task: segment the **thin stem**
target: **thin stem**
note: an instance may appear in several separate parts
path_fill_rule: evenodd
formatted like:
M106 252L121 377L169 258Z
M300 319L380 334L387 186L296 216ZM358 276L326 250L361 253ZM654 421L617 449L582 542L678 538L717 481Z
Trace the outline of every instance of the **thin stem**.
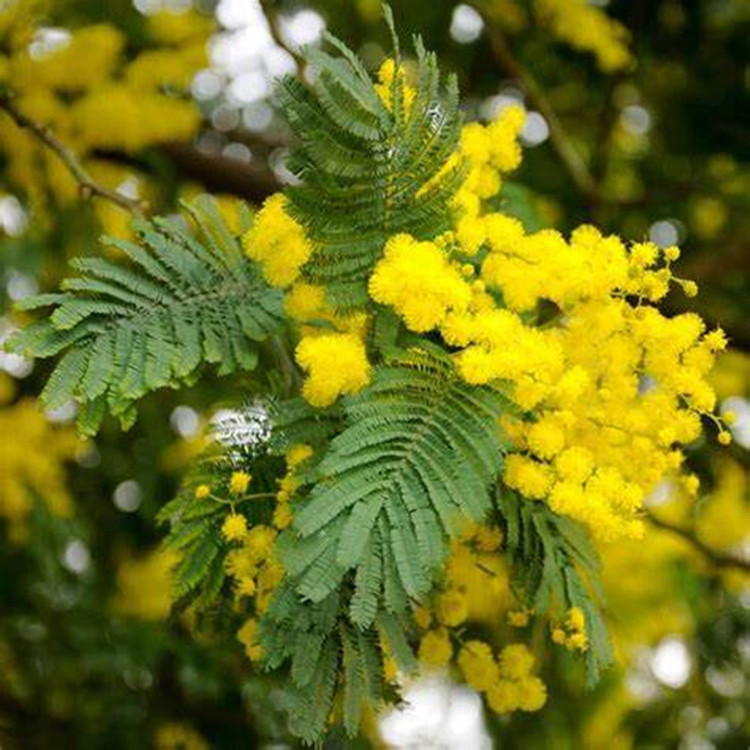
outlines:
M646 518L653 525L663 530L668 531L680 537L704 555L711 563L720 568L734 568L746 572L750 572L750 560L714 548L707 544L697 537L693 531L659 518L646 511Z
M73 151L54 134L50 128L26 116L16 105L11 94L3 92L0 96L0 108L14 121L17 126L30 132L49 149L54 152L77 182L82 198L86 200L94 196L107 200L127 210L136 216L142 216L147 208L147 204L142 201L130 198L115 191L108 189L96 182L82 165Z
M584 160L534 77L520 62L514 55L504 34L488 16L482 4L474 0L469 3L484 19L494 58L498 65L509 75L517 80L523 89L529 102L547 121L550 133L550 141L561 162L577 187L586 197L601 199L596 182Z

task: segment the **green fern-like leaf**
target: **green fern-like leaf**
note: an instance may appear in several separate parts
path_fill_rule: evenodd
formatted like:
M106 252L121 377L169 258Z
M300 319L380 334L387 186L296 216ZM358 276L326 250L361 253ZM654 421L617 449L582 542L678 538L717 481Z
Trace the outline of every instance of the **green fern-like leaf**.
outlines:
M381 600L386 609L398 609L405 595L418 598L426 593L445 554L446 540L458 533L463 521L483 519L491 505L489 487L500 469L504 440L497 421L505 406L502 397L493 389L470 387L456 377L449 358L437 349L405 351L375 372L372 383L361 393L345 402L347 426L331 443L330 450L315 470L317 482L295 519L297 551L285 562L291 575L297 576L297 590L312 601L322 601L351 569L355 571L355 593L350 610L353 621L361 626L371 625Z
M82 406L79 427L84 434L95 433L107 409L127 426L135 418L134 403L151 390L187 382L204 362L216 364L222 376L238 370L252 370L258 362L257 344L279 328L281 316L280 294L266 285L223 220L214 202L203 196L185 207L199 231L196 237L178 222L162 219L137 224L139 243L111 239L107 242L127 254L132 264L125 266L97 257L75 259L73 265L82 275L65 281L62 293L41 295L19 303L22 309L54 308L49 316L14 335L7 346L31 357L48 357L63 353L43 392L42 399L51 409L73 398Z
M590 686L596 683L602 670L611 665L613 658L610 642L601 612L603 593L599 584L600 572L599 560L584 529L570 519L557 515L544 503L525 500L509 490L503 489L497 491L497 503L506 523L507 551L512 567L515 586L522 600L539 614L550 613L559 617L572 607L579 607L585 614L589 646L586 652L587 679Z
M457 82L451 75L442 87L435 56L426 52L418 39L415 44L419 64L413 101L406 104L403 76L395 76L391 93L392 105L390 109L381 101L370 77L354 54L335 38L326 37L342 56L336 58L312 48L307 55L317 74L310 90L294 77L282 82L280 96L283 109L300 143L289 165L304 183L287 191L295 217L302 222L316 249L304 272L309 281L325 285L330 302L345 308L367 303L366 282L389 236L405 231L418 238L431 238L448 228L449 202L457 189L461 175L458 170L447 169L439 180L433 179L445 166L456 145L460 130Z

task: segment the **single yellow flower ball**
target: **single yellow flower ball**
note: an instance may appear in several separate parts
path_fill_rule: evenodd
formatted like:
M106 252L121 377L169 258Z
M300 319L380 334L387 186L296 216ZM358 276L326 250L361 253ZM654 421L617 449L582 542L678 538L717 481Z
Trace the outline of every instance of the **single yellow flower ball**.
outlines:
M230 513L226 518L222 526L222 534L226 540L231 542L243 540L247 534L247 523L246 519L243 515L235 513Z
M251 475L245 472L233 472L230 479L229 489L232 494L236 495L240 495L245 493L251 481Z
M728 446L732 441L732 437L730 433L726 430L722 430L718 435L718 441L721 445Z

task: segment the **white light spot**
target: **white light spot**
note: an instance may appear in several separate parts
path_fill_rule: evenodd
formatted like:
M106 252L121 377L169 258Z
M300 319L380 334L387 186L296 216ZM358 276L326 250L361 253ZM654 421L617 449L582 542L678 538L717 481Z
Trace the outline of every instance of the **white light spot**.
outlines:
M79 575L84 573L89 568L91 561L90 551L85 543L79 539L75 539L68 543L64 551L62 558L62 564L70 571Z
M18 301L27 297L34 295L38 292L38 285L36 281L33 277L11 268L7 273L8 278L6 286L6 290L9 298L14 301Z
M223 80L221 76L215 72L210 70L204 70L197 73L193 79L191 89L193 95L196 99L204 101L213 99L219 95L223 88Z
M253 0L221 0L217 7L216 14L218 21L225 27L231 29L237 29L250 26L256 24L265 24L265 18L259 3Z
M10 236L18 236L23 232L27 225L28 219L27 214L17 197L12 195L5 195L0 198L0 229Z
M297 50L306 45L317 43L326 27L325 21L321 15L312 9L302 9L293 15L279 18L279 29L282 39L291 48Z
M405 694L405 707L389 711L380 720L381 737L394 750L405 750L413 748L439 748L443 750L490 750L492 742L484 726L481 700L476 692L464 686L455 686L446 679L432 678L415 683Z
M644 504L648 507L657 507L666 503L671 499L676 487L675 483L670 480L661 480L644 499Z
M667 219L658 221L652 224L649 230L649 239L660 247L666 247L678 244L680 237L679 228L678 224L674 221Z
M539 112L531 111L527 113L523 129L520 135L520 140L524 145L532 147L540 144L547 140L549 136L549 127L545 118Z
M78 407L75 401L71 399L59 407L53 409L45 410L45 415L48 421L62 424L71 422L77 416Z
M71 33L64 28L41 27L35 34L33 39L29 45L29 56L35 60L39 60L55 52L63 49L69 44L71 37Z
M113 494L113 504L120 510L124 512L135 512L140 506L142 502L142 492L140 486L136 480L127 480L120 483L116 488Z
M239 162L247 163L251 161L252 155L250 148L243 143L237 142L233 142L225 146L221 155Z
M732 433L734 441L743 448L750 448L750 400L737 396L733 396L724 400L721 405L721 413L724 414L730 412L734 414L735 420L733 424L729 427Z
M505 107L513 105L524 105L524 98L522 92L512 87L505 87L499 94L489 97L481 103L479 110L481 118L486 121L493 121Z
M644 135L648 133L652 125L652 117L648 110L639 105L627 105L622 111L620 117L621 124L625 130L634 135Z
M183 438L192 437L198 432L200 425L200 418L198 412L190 406L180 405L175 408L170 416L170 424L173 430ZM241 144L231 144L234 145L243 145Z
M225 105L221 105L214 110L211 115L211 122L214 128L220 131L227 131L234 130L238 125L240 121L240 112L236 109Z
M691 670L691 658L685 643L678 637L668 637L661 641L653 652L651 659L651 668L656 679L666 686L677 689L685 685L689 678Z
M273 110L266 102L256 102L244 108L242 114L242 120L245 127L252 132L261 132L267 129L271 124L273 120Z
M270 94L271 88L271 82L266 74L258 70L252 70L237 76L231 83L228 88L228 93L240 104L245 104L264 99Z
M484 27L484 23L479 13L473 8L464 4L457 5L453 12L450 28L450 34L453 39L459 43L464 44L468 44L477 40L480 36Z

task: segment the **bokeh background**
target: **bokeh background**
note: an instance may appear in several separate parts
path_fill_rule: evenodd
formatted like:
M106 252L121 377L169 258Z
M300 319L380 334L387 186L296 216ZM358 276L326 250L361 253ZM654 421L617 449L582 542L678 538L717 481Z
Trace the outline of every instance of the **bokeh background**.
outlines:
M550 656L542 671L552 697L541 713L507 719L483 715L478 696L441 678L413 686L408 709L372 721L361 744L332 736L329 747L472 748L746 748L750 742L750 577L730 560L747 554L750 541L750 214L748 205L750 4L739 0L488 0L458 4L445 0L392 0L402 38L417 32L459 78L467 119L490 119L507 104L521 101L527 109L524 164L503 189L501 206L533 228L552 226L565 231L589 220L631 239L681 246L680 276L698 281L700 295L689 303L710 323L724 327L732 344L714 374L722 410L737 414L729 450L702 441L689 450L689 462L702 481L696 497L664 484L648 501L659 521L642 544L621 542L602 551L610 623L619 661L595 691L584 691L579 667L570 658ZM73 406L44 413L35 402L49 367L0 352L0 745L4 748L292 748L272 682L253 673L237 642L169 612L169 554L160 550L156 512L173 495L183 470L202 447L205 427L248 393L243 378L215 380L186 391L157 393L144 401L138 423L126 434L110 423L95 441L76 441ZM256 204L292 179L283 165L291 143L273 100L273 80L282 74L305 74L298 55L303 44L318 44L325 29L341 37L375 70L389 49L378 0L204 0L0 0L0 94L13 90L18 106L69 144L97 181L162 213L175 212L179 199L210 190L230 215L240 199ZM0 339L23 323L12 302L59 284L71 256L104 252L95 240L103 233L128 236L129 214L105 201L85 201L59 161L0 111ZM480 604L488 623L503 620L509 602L501 587ZM685 300L676 295L666 303L676 313Z

